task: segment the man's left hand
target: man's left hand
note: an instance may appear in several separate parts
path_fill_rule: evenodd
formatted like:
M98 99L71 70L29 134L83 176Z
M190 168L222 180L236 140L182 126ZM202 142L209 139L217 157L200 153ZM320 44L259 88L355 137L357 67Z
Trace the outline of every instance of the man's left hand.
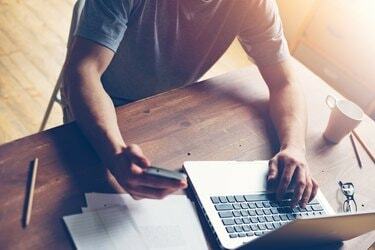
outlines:
M288 147L283 149L269 161L269 171L267 179L269 183L276 183L278 180L276 193L279 200L281 199L286 192L289 186L294 186L294 197L293 195L291 206L294 207L298 204L303 208L316 196L318 188L318 184L312 177L308 168L304 150L297 147Z

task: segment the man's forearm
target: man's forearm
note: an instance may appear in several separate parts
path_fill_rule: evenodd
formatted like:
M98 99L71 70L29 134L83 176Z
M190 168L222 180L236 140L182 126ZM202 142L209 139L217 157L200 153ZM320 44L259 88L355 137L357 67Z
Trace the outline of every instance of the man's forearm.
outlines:
M125 145L119 130L114 106L110 98L104 90L100 81L100 76L95 72L81 72L77 69L67 70L65 81L65 86L71 108L76 121L85 135L102 159L109 162L112 155L120 153L123 149Z
M278 88L270 90L270 114L275 127L276 127L278 134L281 148L292 147L297 147L305 150L305 140L307 124L307 116L305 100L302 91L296 82L291 81L279 85Z

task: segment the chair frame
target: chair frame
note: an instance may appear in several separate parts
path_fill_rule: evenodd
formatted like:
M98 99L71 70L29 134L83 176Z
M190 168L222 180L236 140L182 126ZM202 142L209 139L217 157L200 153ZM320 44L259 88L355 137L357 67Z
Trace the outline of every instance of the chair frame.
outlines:
M63 108L63 103L61 97L60 89L63 83L64 67L65 66L63 66L58 77L46 110L42 120L42 122L40 126L39 131L40 132L44 130L46 126L52 110L54 104L57 103ZM79 22L81 13L85 3L85 0L77 0L75 4L74 3L72 18L69 33L67 45L67 56L68 56L74 34Z

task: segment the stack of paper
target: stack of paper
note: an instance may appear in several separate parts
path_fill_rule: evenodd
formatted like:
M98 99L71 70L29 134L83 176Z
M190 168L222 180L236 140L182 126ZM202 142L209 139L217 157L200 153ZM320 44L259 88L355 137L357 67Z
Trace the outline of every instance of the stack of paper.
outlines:
M85 194L87 206L82 208L83 213L64 217L63 218L71 235L77 249L177 249L208 249L197 215L191 202L185 196L179 195L170 196L162 200L142 200L138 201L134 200L127 194L111 194L90 193Z

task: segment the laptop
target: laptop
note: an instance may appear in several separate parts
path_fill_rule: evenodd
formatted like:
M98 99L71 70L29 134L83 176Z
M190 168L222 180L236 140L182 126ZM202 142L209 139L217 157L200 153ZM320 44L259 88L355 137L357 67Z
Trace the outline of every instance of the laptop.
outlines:
M289 247L302 246L308 246L351 239L375 229L375 213L351 214L336 215L334 211L319 189L317 195L305 208L298 207L290 209L290 200L293 194L292 192L287 193L282 201L276 201L275 192L271 190L267 186L268 161L188 161L183 164L184 169L188 176L189 183L192 188L200 209L217 240L220 247L224 249L251 248L271 248L277 246Z

